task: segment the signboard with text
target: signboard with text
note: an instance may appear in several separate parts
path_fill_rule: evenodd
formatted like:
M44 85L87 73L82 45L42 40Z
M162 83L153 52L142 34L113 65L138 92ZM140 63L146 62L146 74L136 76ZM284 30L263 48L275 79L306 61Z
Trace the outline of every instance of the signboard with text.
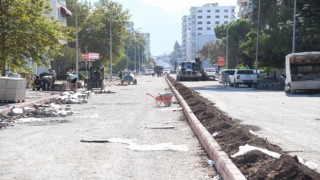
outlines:
M221 56L219 56L217 62L218 65L221 66L225 66L225 58Z
M81 56L81 60L86 61L92 61L96 60L100 58L99 55L99 53L82 53Z

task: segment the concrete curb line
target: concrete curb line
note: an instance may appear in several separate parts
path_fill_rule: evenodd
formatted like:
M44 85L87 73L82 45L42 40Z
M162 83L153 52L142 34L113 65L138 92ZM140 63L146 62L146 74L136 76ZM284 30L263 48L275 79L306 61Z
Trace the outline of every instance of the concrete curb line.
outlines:
M227 180L243 180L247 179L244 176L231 160L225 152L221 150L220 146L219 145L214 139L204 126L201 123L192 111L186 102L175 88L167 78L165 78L170 87L175 95L176 98L179 102L183 109L183 111L188 120L188 121L199 140L202 145L206 151L208 155L214 162L216 168L222 177Z
M13 106L19 108L28 107L33 107L34 104L43 104L50 101L50 100L59 98L59 95L53 95L48 97L47 97L32 101L28 102L26 102L16 105ZM10 111L12 107L9 107L5 108L1 110L0 109L0 114L6 114Z

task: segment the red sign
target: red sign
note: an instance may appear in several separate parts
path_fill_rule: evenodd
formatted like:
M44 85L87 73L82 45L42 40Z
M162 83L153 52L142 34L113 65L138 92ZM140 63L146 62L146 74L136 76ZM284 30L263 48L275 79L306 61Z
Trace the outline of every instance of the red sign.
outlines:
M85 61L95 60L100 58L99 55L99 53L82 53L81 55L81 59Z
M217 64L220 66L225 66L225 58L221 56L219 56L218 59Z

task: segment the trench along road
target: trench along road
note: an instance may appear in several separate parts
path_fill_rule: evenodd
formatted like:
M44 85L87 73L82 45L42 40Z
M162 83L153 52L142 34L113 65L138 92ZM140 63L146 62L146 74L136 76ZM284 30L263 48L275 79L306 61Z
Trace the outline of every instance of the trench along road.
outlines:
M91 95L86 104L70 106L74 113L72 116L54 118L50 117L41 119L37 122L17 123L13 126L0 131L0 179L133 179L211 179L217 175L212 166L207 164L208 158L195 135L184 118L178 104L174 104L170 107L157 107L154 99L145 94L149 93L155 95L159 93L166 93L168 86L163 78L147 76L137 77L138 85L120 86L111 86L106 89L116 93Z

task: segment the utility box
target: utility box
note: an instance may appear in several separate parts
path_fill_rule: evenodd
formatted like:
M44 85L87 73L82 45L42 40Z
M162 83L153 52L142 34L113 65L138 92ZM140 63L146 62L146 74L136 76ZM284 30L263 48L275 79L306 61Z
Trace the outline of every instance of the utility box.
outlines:
M5 101L16 102L20 101L21 102L25 100L26 92L26 88L27 82L25 78L14 78L4 77L0 77L0 101Z

